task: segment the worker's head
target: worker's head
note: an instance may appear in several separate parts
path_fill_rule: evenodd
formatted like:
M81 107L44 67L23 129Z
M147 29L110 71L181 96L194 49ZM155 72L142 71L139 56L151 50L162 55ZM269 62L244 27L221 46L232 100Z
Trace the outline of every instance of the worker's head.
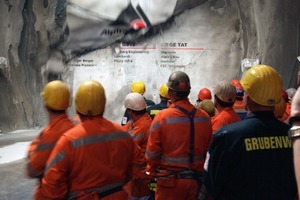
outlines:
M103 87L98 81L92 80L87 80L89 81L85 81L80 84L75 95L75 103L76 111L81 114L84 115L89 116L93 116L102 115L104 111L105 107L106 101L105 91Z
M244 99L248 97L257 104L263 106L269 107L273 107L280 102L281 97L282 84L282 80L280 74L273 68L269 66L265 65L258 65L251 67L240 81L245 92Z
M161 98L168 99L169 98L168 95L168 87L166 83L163 83L160 88L159 90L159 94Z
M279 99L281 100L280 101L279 103L275 105L274 114L276 118L281 119L283 116L286 110L286 102L283 97Z
M125 101L124 104L126 108L136 111L140 111L146 109L147 105L145 100L143 96L141 94L137 93L130 93L125 97Z
M241 85L239 80L231 80L231 84L236 88L236 100L241 100L243 99L244 91L242 85Z
M190 80L188 76L185 72L180 71L176 71L170 74L167 85L169 90L168 89L169 97L171 98L175 101L181 99L186 99L188 96L190 92L191 87L190 86Z
M203 110L211 117L213 117L215 114L215 109L214 104L211 100L207 99L204 100L200 102L199 103L197 107Z
M125 97L124 106L127 108L129 116L134 122L136 118L133 116L139 116L144 114L145 112L146 114L146 109L147 105L145 100L144 98L141 94L137 93L130 93Z
M55 111L63 111L67 109L69 107L70 103L70 94L69 87L63 82L59 80L55 80L50 82L45 85L43 90L41 93L41 95L43 98L44 105L49 109Z
M219 105L222 107L229 107L233 106L234 103L236 98L236 90L234 86L229 82L231 81L221 81L215 86L214 91L215 102L215 106Z
M136 81L132 83L131 90L133 93L138 93L142 95L145 93L146 89L145 83L141 81Z
M199 102L205 100L211 100L212 98L211 91L207 88L204 88L200 89L200 90L198 94L198 98L197 102Z

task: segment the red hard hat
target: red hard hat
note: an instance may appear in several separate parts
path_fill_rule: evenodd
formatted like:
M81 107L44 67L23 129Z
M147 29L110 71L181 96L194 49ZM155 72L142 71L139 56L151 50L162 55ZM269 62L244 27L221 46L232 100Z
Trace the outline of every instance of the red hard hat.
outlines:
M208 88L203 88L199 91L198 96L198 98L203 101L203 100L207 99L211 100L212 99L211 92Z

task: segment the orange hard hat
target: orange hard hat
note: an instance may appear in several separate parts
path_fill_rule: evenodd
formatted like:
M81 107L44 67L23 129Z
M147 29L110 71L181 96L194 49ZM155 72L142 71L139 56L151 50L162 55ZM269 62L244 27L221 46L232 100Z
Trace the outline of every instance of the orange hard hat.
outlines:
M211 100L212 98L211 91L207 88L204 88L200 89L200 90L198 94L198 99L202 100L202 101L206 99Z

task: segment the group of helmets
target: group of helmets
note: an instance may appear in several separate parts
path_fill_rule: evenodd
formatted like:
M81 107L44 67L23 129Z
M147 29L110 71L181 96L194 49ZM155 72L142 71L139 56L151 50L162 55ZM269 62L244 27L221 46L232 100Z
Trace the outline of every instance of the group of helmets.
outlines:
M131 90L134 93L138 93L142 95L145 93L146 89L145 83L143 81L137 80L139 81L135 81L132 83ZM168 87L166 83L163 83L160 88L159 91L159 95L164 98L168 98Z
M146 109L147 105L146 104L145 98L143 96L144 92L145 94L146 88L145 83L139 80L134 82L133 81L131 88L132 93L129 93L125 98L125 103L124 101L125 108L127 108L136 111L140 111ZM160 88L159 90L159 94L161 98L168 98L168 87L166 83L163 83Z
M282 79L279 73L273 68L267 65L257 65L252 67L248 70L240 81L239 80L223 81L217 84L217 85L214 89L214 93L217 97L223 101L228 103L232 102L236 99L241 99L245 92L253 101L260 105L267 106L274 106L280 103L282 97L288 96L282 93ZM201 99L211 99L211 95L209 90L207 88L203 88L203 89L199 91L198 98ZM287 100L287 97L283 99Z
M282 79L278 72L272 67L265 65L256 65L258 66L251 67L240 81L231 81L230 87L227 82L219 83L225 85L228 91L227 95L219 95L218 87L215 88L215 93L217 97L226 102L232 102L237 97L241 97L244 91L245 91L250 98L258 104L266 106L274 106L279 103L282 97L281 93L282 89ZM102 85L97 81L93 80L89 80L81 83L79 86L75 95L75 105L77 112L78 112L84 115L91 115L91 116L103 114L106 102L105 91ZM56 111L61 111L67 109L70 104L70 94L68 86L61 81L56 81L48 82L41 93L44 100L44 104L49 108ZM167 83L162 85L158 93L163 97L167 97L169 89L178 92L189 92L191 88L190 84L190 80L187 74L181 71L175 71L170 76ZM134 93L139 94L138 98L142 102L140 107L145 107L145 101L142 95L146 92L145 84L141 81L137 81L132 84L132 93L127 99L133 98ZM203 88L198 95L199 99L211 99L211 94L208 88ZM54 91L61 91L58 93Z
M92 116L103 114L106 101L105 91L102 85L98 82L93 80L88 80L90 81L85 81L80 84L75 95L75 105L77 112L82 113L80 114ZM41 95L43 98L45 106L50 109L56 111L64 111L69 107L70 103L70 92L68 86L63 82L59 80L48 82L41 93Z

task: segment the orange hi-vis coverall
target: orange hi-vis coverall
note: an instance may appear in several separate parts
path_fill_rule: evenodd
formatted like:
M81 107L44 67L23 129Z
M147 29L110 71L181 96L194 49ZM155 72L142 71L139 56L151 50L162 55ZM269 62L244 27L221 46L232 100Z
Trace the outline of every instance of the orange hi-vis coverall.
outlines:
M233 106L234 111L239 115L242 120L247 116L247 110L245 108L245 104L244 106L243 100L236 100Z
M227 125L236 122L241 121L241 120L240 116L236 113L232 107L226 107L220 111L219 112L217 115L211 118L212 125L212 129L214 133L216 131L220 128L225 125Z
M64 113L55 118L52 122L50 122L34 140L30 145L28 149L27 164L27 173L29 177L33 178L37 178L42 179L46 165L47 160L49 157L56 143L63 133L70 129L74 127L74 125L68 117L66 113ZM39 192L39 185L36 189L35 194L36 196Z
M203 172L203 167L207 151L212 139L212 131L210 117L206 112L200 109L196 109L187 99L173 102L170 107L159 112L154 118L150 129L146 152L147 168L151 177L155 177L157 182L157 188L155 196L156 200L195 200L199 191L201 186L194 176ZM195 112L193 118L193 126L190 118L182 111L178 107L182 108L189 112ZM191 155L191 146L193 148L193 152Z
M128 200L128 194L122 188L131 177L139 176L139 174L133 173L134 168L145 164L145 160L138 145L135 144L131 136L126 132L124 132L121 126L102 117L99 116L86 119L80 124L66 132L58 141L48 161L41 187L41 191L42 199L75 199L80 200L87 199L96 200L100 199L111 200Z
M152 120L148 113L145 113L141 118L134 122L131 120L124 126L123 126L129 133L132 137L135 142L139 145L143 153L143 155L145 154L148 138L148 134L152 121ZM140 197L149 196L150 194L148 183L149 179L149 177L145 176L145 178L137 179L132 179L128 185L126 185L126 190L128 190L131 197ZM145 171L145 168L141 169Z
M82 123L81 122L79 115L76 115L72 120L73 123L76 124Z
M152 121L152 120L148 113L145 113L142 117L135 122L134 123L131 119L125 126L123 126L127 132L131 135L133 139L140 147L143 153L145 153L148 139L148 134Z

